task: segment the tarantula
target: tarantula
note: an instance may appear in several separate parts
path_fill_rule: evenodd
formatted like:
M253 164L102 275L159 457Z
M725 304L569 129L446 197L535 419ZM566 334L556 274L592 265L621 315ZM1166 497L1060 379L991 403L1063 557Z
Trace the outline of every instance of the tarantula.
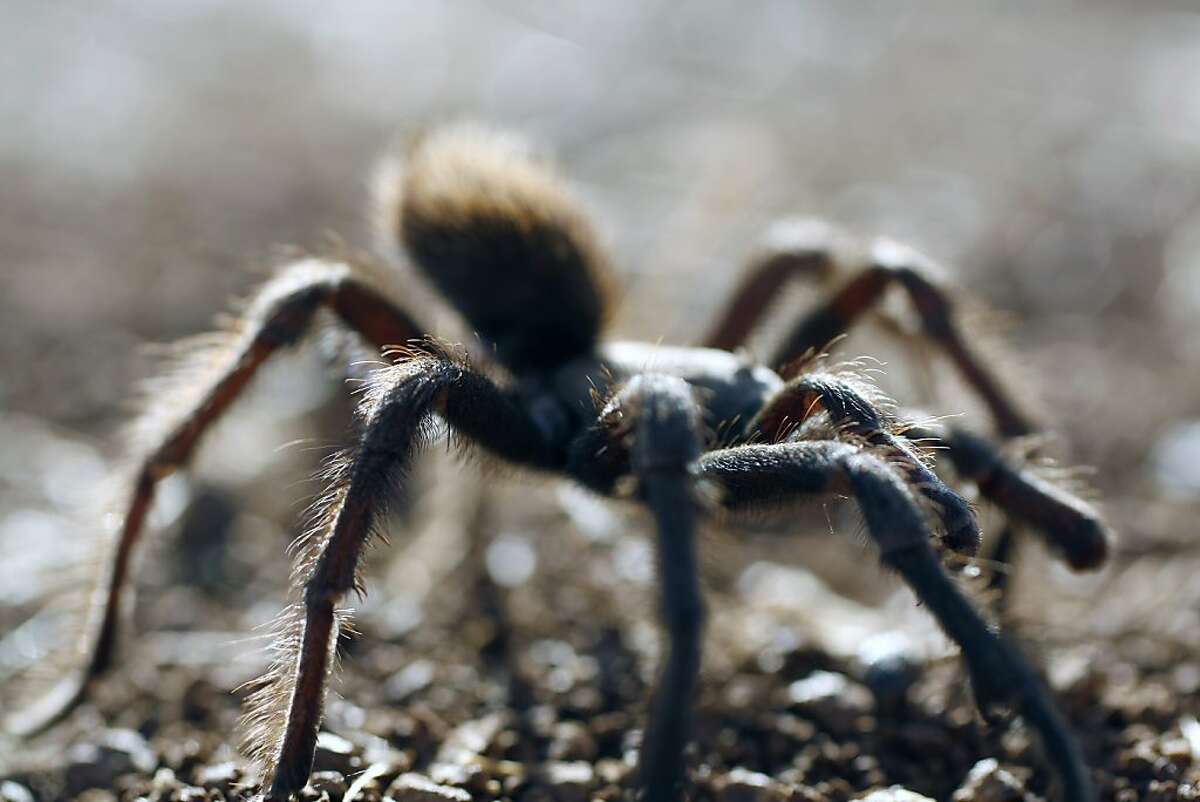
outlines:
M211 424L225 413L264 362L281 349L296 344L323 307L375 348L390 350L391 363L368 379L356 444L331 463L329 483L297 562L293 614L279 644L281 657L252 700L249 716L270 796L284 800L299 791L309 778L337 637L347 615L336 606L350 591L364 592L359 563L385 503L439 417L455 434L509 463L565 476L603 495L630 494L648 507L656 524L661 618L668 639L641 747L638 780L647 802L672 800L683 780L691 698L697 684L705 609L698 583L694 531L712 506L749 511L803 497L842 495L856 499L884 564L900 575L962 651L980 710L1002 705L1018 710L1035 729L1070 801L1092 800L1089 776L1073 738L1037 675L1011 642L993 630L946 573L937 547L972 555L981 535L969 505L934 473L899 417L877 403L868 387L809 358L845 331L895 283L911 298L929 340L941 347L987 404L1001 436L1025 435L1033 429L960 335L948 293L931 279L922 256L880 240L856 274L794 328L765 366L736 353L782 285L792 276L828 272L840 255L833 229L814 227L754 264L702 348L601 341L612 298L608 261L580 207L550 166L533 157L517 138L459 125L419 137L382 186L376 212L419 270L471 325L496 362L487 375L435 338L363 271L351 264L310 259L294 264L260 289L218 347L214 378L199 387L142 454L86 638L86 665L13 724L30 732L63 716L114 661L118 624L133 554L159 481L184 465ZM1094 568L1105 560L1109 535L1088 506L1005 456L986 438L952 426L936 433L957 473L1013 517L1032 526L1075 569Z

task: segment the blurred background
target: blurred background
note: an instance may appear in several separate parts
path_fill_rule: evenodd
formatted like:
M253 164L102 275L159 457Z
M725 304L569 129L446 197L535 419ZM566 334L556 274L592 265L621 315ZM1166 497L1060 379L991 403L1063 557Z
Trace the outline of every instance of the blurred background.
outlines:
M1053 433L1047 451L1068 464L1095 466L1090 482L1122 539L1114 565L1101 577L1071 578L1031 546L1015 608L1031 632L1114 651L1113 661L1185 698L1200 688L1200 580L1196 579L1200 467L1200 15L1190 3L1164 0L963 9L959 3L819 2L689 3L686 14L669 2L363 2L338 6L306 2L6 3L0 46L0 555L0 681L0 702L14 703L16 680L67 637L48 600L79 585L74 566L97 537L100 492L122 456L119 433L139 384L157 365L144 346L199 333L281 261L282 247L327 253L335 240L368 249L367 180L376 158L395 141L443 121L472 118L522 131L564 165L615 255L626 297L613 334L685 344L699 341L769 223L785 215L823 216L865 236L884 233L912 244L943 263L947 280L992 312L975 316L1022 401ZM150 664L188 664L223 692L262 666L245 637L280 608L287 561L281 552L315 486L307 477L345 435L350 406L339 367L320 346L278 360L202 452L195 472L165 485L156 514L156 548L145 562L136 631L158 634ZM617 580L646 585L646 542L625 535L625 515L549 484L527 494L520 479L493 487L471 470L430 468L434 513L462 504L483 528L490 577L516 594L514 619L566 639L529 576L572 566L551 541L595 551ZM898 302L887 306L897 325L868 326L840 351L884 359L886 390L944 413L978 412L951 372L907 335L912 315ZM412 597L424 581L379 551L377 572L413 582L369 597L363 629L400 651L443 637ZM864 561L852 537L803 545L827 587L866 604L892 603L919 631L923 617ZM748 572L803 562L794 544L774 542L751 554L726 543ZM773 316L777 331L821 295L815 286L792 288ZM139 715L112 701L91 719L148 731ZM762 614L732 568L723 586L730 605ZM642 592L621 611L645 631L651 606ZM856 529L853 511L839 508L815 528ZM200 727L231 721L234 705L218 701ZM451 314L426 313L448 337L464 336ZM750 350L769 353L771 326ZM1174 707L1157 732L1179 725ZM430 545L435 563L455 550Z

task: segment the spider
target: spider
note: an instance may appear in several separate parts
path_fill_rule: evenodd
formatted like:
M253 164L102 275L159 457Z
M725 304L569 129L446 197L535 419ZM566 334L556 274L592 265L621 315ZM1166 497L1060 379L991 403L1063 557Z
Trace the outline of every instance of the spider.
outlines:
M63 717L114 662L122 597L130 580L131 559L160 480L185 465L202 437L273 354L297 343L323 308L377 349L392 349L390 364L371 375L359 408L358 442L334 460L294 572L295 600L276 663L250 701L249 728L265 767L265 791L278 800L294 796L309 779L338 634L347 618L337 605L350 591L364 593L359 564L387 499L440 418L454 434L508 463L566 477L600 494L631 496L647 506L655 523L660 610L667 641L642 740L637 777L645 802L675 800L683 781L691 699L697 686L705 608L697 577L697 522L716 508L752 511L806 497L847 496L856 500L883 563L898 574L961 649L979 709L987 715L1000 705L1018 711L1036 731L1068 801L1086 802L1094 797L1080 750L1035 671L1010 641L990 627L944 569L939 548L970 555L980 544L980 531L968 503L937 476L897 415L865 384L810 357L847 330L895 284L914 304L929 340L941 347L987 404L999 434L1008 437L1034 430L959 333L949 293L931 279L923 256L884 240L871 246L866 264L824 303L803 317L764 366L737 352L783 284L794 276L828 273L841 256L836 231L812 225L753 264L702 348L602 340L612 296L608 262L577 201L550 165L535 157L518 137L462 124L430 131L409 146L400 170L388 173L376 202L377 215L420 271L476 331L493 363L485 374L454 348L435 339L368 274L350 263L309 259L291 265L259 290L215 348L211 381L192 382L190 401L163 422L141 457L85 639L83 667L12 724L31 733ZM959 476L976 483L981 495L1031 527L1075 569L1095 568L1105 561L1110 534L1090 507L1005 455L989 438L949 425L920 436L937 437Z

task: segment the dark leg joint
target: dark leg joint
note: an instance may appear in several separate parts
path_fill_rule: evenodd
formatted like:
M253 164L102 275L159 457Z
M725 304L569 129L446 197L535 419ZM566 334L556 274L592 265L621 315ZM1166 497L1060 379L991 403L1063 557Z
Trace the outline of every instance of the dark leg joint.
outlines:
M420 350L428 350L422 346L422 330L409 316L376 292L353 280L344 279L337 283L330 302L337 315L353 329L357 331L367 340L377 347L398 346Z
M894 421L869 401L868 388L860 388L850 379L831 374L812 373L792 380L768 403L751 424L751 430L777 442L788 434L789 428L800 425L812 413L824 410L834 425L880 450L880 456L898 458L897 466L915 490L935 505L943 524L943 544L957 553L975 555L980 544L981 532L973 512L965 501L928 468L908 440L894 433Z
M938 286L921 271L911 266L893 268L892 274L910 296L917 310L927 334L933 339L944 342L957 340L957 333L954 328L952 308L944 290Z
M285 299L266 314L261 328L255 339L263 347L273 350L294 345L304 336L309 323L317 309L330 296L330 288L328 284L323 283L305 288Z

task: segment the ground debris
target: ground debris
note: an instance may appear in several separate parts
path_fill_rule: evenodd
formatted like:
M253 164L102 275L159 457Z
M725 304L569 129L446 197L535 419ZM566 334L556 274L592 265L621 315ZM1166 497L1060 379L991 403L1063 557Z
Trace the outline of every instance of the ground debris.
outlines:
M734 768L726 774L717 777L712 784L715 798L720 802L787 802L791 797L790 790L784 785L763 774L742 768Z
M11 781L0 782L0 802L34 802L34 797L32 793L29 789L18 783Z
M439 784L424 775L410 772L400 776L390 785L385 793L385 798L389 798L397 802L471 802L472 796L460 788Z
M876 790L864 796L856 798L853 802L934 802L930 798L907 789L898 785L894 785L888 788Z
M978 762L972 768L961 786L954 793L953 802L1035 802L1036 798L1026 792L1022 783L1014 773L1002 768L994 758L988 758Z
M483 802L622 802L636 791L638 753L657 648L645 601L624 590L611 597L580 565L604 563L604 543L580 546L568 533L549 539L530 580L507 594L508 647L495 647L500 621L479 595L462 593L463 582L441 583L426 600L429 614L421 625L391 640L380 636L369 609L357 616L365 636L351 643L317 748L305 802ZM689 797L697 802L901 802L928 798L958 802L1037 802L1053 798L1052 778L1033 733L1019 721L990 728L979 722L960 661L908 651L892 662L862 660L855 649L828 649L817 638L789 630L785 612L760 611L745 620L764 626L771 653L736 649L745 633L712 628L688 755ZM204 664L176 664L169 655L153 662L153 677L137 662L113 676L90 712L43 736L39 761L0 778L28 791L34 802L64 799L165 802L244 800L259 792L263 778L235 749L238 694L219 690ZM1200 779L1195 698L1178 692L1179 664L1143 664L1108 647L1092 650L1072 642L1039 655L1091 762L1102 801L1188 799ZM718 589L709 594L714 611L740 603ZM213 625L198 598L179 592L196 606L196 624ZM250 631L244 621L215 621L221 631ZM180 700L177 689L209 688ZM94 726L97 721L121 722L111 730ZM584 562L578 548L596 549ZM1158 661L1158 649L1138 652ZM484 569L463 564L459 574ZM414 664L422 667L391 683Z
M67 793L73 795L92 788L110 788L119 776L133 772L150 773L158 766L158 756L143 737L137 732L130 730L105 730L94 741L77 744L68 750L65 776Z

